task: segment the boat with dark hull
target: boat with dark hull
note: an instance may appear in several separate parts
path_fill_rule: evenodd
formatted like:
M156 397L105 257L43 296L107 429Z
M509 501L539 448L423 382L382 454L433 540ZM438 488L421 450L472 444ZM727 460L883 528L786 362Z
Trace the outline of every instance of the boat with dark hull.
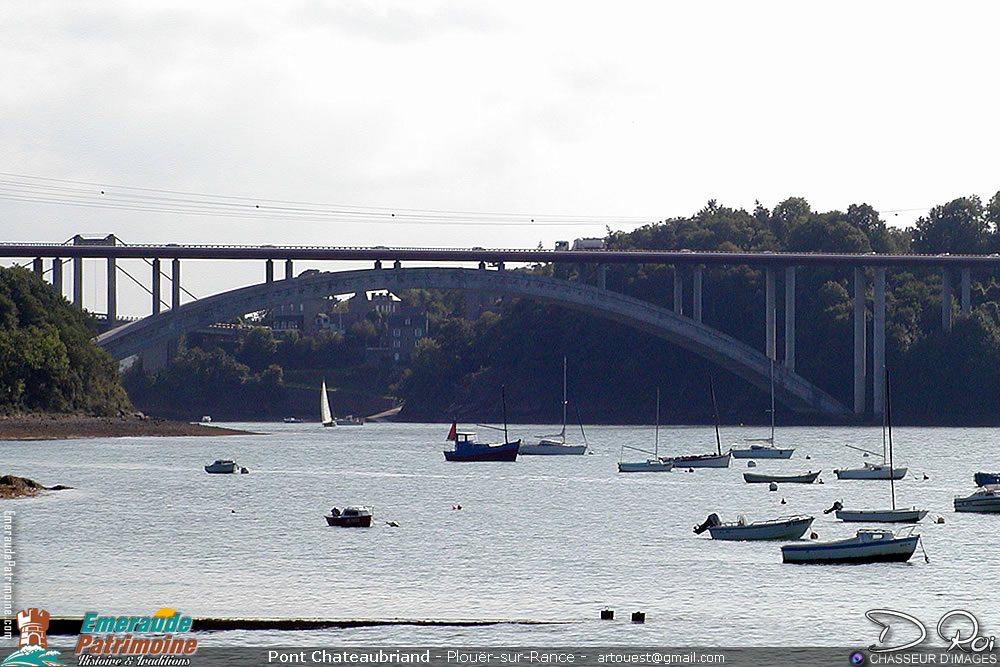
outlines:
M896 534L889 530L873 530L863 529L858 531L855 537L827 543L811 543L783 545L781 549L783 562L803 564L858 564L882 562L906 562L911 558L920 539L920 534Z
M745 482L750 483L795 483L810 484L816 481L821 471L811 472L799 475L778 475L762 473L752 473L748 472L743 474Z

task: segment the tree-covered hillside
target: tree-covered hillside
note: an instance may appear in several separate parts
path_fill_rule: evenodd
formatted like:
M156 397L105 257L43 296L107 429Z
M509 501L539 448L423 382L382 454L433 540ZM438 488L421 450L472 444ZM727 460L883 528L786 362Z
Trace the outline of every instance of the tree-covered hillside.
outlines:
M118 381L117 364L90 340L95 332L88 316L61 297L54 288L27 270L19 268L8 269L0 268L0 414L32 412L75 413L98 415L113 415L133 409Z

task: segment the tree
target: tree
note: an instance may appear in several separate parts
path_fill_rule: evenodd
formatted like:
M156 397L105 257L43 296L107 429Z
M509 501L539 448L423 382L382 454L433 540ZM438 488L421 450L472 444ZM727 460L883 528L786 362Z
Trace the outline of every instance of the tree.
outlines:
M986 251L988 238L988 220L981 201L977 195L953 200L943 205L933 207L926 217L918 218L912 235L914 252L929 254L949 253L958 254L978 254Z

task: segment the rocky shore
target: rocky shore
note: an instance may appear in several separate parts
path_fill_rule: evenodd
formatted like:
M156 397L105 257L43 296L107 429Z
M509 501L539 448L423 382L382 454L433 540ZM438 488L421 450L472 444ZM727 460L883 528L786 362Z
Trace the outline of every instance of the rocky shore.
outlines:
M38 495L41 491L55 491L73 488L62 485L58 485L51 487L47 487L31 479L9 475L4 475L0 477L0 499L9 499L23 497L30 497Z
M134 414L117 417L95 417L71 415L28 415L0 416L0 440L42 440L105 437L193 436L245 435L249 432L208 425L174 421Z

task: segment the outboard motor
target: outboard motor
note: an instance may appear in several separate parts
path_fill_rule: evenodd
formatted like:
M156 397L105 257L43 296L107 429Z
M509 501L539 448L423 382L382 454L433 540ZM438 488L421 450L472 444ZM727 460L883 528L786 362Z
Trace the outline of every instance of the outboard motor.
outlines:
M829 508L823 511L824 514L827 514L843 509L843 504L839 501L835 501L835 503Z
M717 526L721 524L721 521L719 517L716 513L711 513L703 523L693 528L693 532L696 534L700 534L709 528Z

